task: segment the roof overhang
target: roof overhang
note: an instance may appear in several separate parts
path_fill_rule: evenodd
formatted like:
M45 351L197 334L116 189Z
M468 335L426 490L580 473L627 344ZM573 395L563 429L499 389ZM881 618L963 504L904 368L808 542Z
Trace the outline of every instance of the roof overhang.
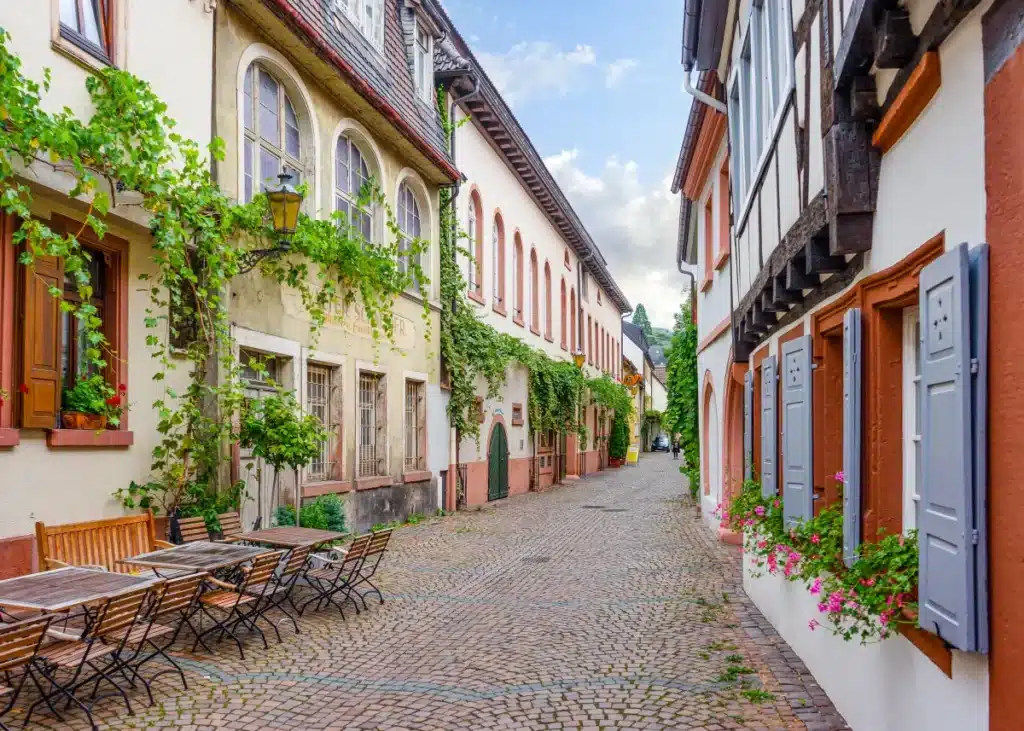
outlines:
M717 68L724 38L724 31L729 4L723 0L685 0L685 8L683 33L682 63L687 74L695 68L699 71L705 71Z

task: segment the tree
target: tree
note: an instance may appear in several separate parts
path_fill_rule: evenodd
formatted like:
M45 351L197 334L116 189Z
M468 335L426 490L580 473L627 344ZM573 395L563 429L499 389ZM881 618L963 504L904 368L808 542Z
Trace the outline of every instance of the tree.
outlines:
M644 306L641 302L637 306L632 316L632 323L641 329L645 336L650 340L653 330Z
M700 469L699 465L700 445L698 410L697 333L697 327L691 321L688 301L683 303L676 317L676 323L670 348L667 354L667 398L668 406L665 416L665 422L672 434L680 434L681 444L686 462L685 471L689 478L691 495L695 495L699 484Z

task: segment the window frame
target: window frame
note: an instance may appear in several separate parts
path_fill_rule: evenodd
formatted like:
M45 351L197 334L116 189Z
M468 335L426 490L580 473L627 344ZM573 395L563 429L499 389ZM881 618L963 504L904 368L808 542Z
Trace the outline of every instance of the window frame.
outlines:
M513 250L513 274L514 278L513 321L520 326L525 326L525 313L524 290L525 286L524 267L524 248L520 232L516 231L514 235Z
M273 178L261 178L262 152L267 152L278 159L280 167L273 179L279 174L288 170L298 174L298 179L292 181L295 186L305 181L306 173L303 157L304 148L303 131L299 112L280 77L258 58L250 63L243 75L242 105L251 104L252 128L246 125L246 110L244 106L240 111L242 132L240 200L245 203L251 202L261 192L260 187ZM279 145L275 146L272 140L263 136L261 128L260 83L263 73L277 84L277 106ZM298 138L298 156L288 153L288 129L287 112L289 107L295 119L295 128ZM251 149L251 158L247 157Z
M426 381L425 376L406 374L404 381L403 398L403 474L422 472L427 469L427 404ZM413 423L410 424L410 394L416 395L417 403L413 403ZM415 450L411 464L409 451L411 435ZM410 425L413 430L410 436Z
M492 220L492 308L501 315L506 314L506 295L505 240L506 242L504 220L500 211L496 211Z
M407 250L406 245L414 239L427 243L427 248L416 255L415 259L422 270L428 270L430 258L429 237L423 235L424 227L424 219L423 212L425 205L417 191L408 178L400 180L397 190L396 209L396 222L399 233L399 256L398 261L400 270L404 272L408 271L409 256L403 252ZM410 286L406 291L414 296L419 296L418 282L414 276ZM412 215L420 233L414 236L406 228L410 221ZM411 213L409 206L410 200L413 207ZM428 262L428 266L424 267L424 260Z
M772 153L795 86L795 54L791 32L782 32L787 26L786 19L791 17L790 0L762 0L750 7L747 23L739 40L737 62L733 63L728 77L727 96L730 143L734 165L733 194L737 203L735 229L738 235L744 230L755 197L756 181L761 180ZM765 69L766 54L775 51L775 68ZM777 20L774 38L769 38L773 18ZM778 3L777 13L765 5ZM782 42L773 44L781 36ZM775 93L776 81L778 88L777 98Z
M414 65L414 87L419 100L429 105L433 109L432 99L434 78L433 63L433 46L434 40L432 35L423 23L415 17L413 29L413 40L412 44ZM426 40L425 49L421 44L421 37Z
M483 305L484 295L483 279L484 275L483 248L483 210L482 201L478 190L474 189L470 193L468 219L468 232L472 239L472 251L473 257L468 260L468 295Z
M323 462L323 468L319 473L313 470L315 462L311 462L303 471L304 484L337 480L341 473L341 420L343 412L343 404L339 402L342 397L343 390L337 383L341 378L340 368L336 365L309 359L305 360L304 388L304 410L307 414L316 416L330 436L321 446L321 458ZM314 399L311 389L314 385L313 369L322 371L325 378L323 385L325 393L323 407L324 417L314 412Z
M374 204L364 207L359 205L359 199L362 195L362 187L366 185L373 186L377 184L375 155L368 154L363 144L352 135L352 128L340 131L335 141L333 155L333 187L332 206L334 213L341 210L340 201L344 201L349 206L348 225L359 230L369 244L376 243L378 234L378 208ZM340 147L344 142L348 148L348 161L346 165L349 177L347 187L352 188L352 177L358 174L352 163L352 152L354 151L359 155L361 166L367 171L358 191L344 191L339 184ZM369 225L369 237L353 222L351 212L354 210L367 217Z
M117 49L116 42L116 28L117 14L114 0L71 0L76 6L76 27L72 27L64 22L61 16L61 0L56 0L54 9L55 13L55 43L69 45L76 56L80 52L86 55L88 61L98 61L101 65L114 66ZM102 45L95 43L86 36L82 29L83 20L81 15L86 5L90 5L95 9L97 29Z
M921 497L917 488L921 471L921 405L920 390L921 386L920 359L920 318L919 307L915 305L903 309L902 320L903 332L902 355L903 376L902 380L903 498L902 525L904 534L917 527L917 513Z
M387 476L389 472L387 420L387 373L357 364L356 375L356 399L355 403L356 423L356 454L355 475L357 482L382 478ZM372 416L373 420L373 456L374 464L373 471L368 474L364 473L364 464L365 456L362 449L366 446L364 439L365 426L363 422L364 410L364 377L373 384ZM378 398L383 391L384 396L382 405L378 405ZM383 440L379 437L383 431ZM383 462L384 468L378 467Z
M539 262L535 246L531 248L529 269L529 290L527 298L530 306L529 318L530 330L534 335L540 335L540 327L541 323L540 314L539 267Z
M384 0L372 0L374 9L379 13L379 21L370 28L365 15L366 5L365 0L334 0L331 7L336 15L343 18L356 29L367 43L383 57L384 51L386 31L386 5Z

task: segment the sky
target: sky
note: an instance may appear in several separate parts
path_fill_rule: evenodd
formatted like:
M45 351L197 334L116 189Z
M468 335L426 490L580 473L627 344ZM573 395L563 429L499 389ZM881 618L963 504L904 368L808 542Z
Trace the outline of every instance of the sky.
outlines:
M442 0L446 10L510 106L608 262L609 270L633 306L643 303L654 326L671 327L689 279L678 273L675 260L679 199L669 188L684 133L690 98L682 91L681 40L684 0Z

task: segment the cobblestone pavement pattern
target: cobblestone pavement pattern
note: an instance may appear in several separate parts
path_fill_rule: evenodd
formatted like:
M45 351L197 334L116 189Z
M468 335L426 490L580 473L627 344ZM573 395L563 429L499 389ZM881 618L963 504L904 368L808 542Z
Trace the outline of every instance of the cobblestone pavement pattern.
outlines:
M801 662L753 607L741 589L737 549L721 545L700 522L674 461L666 455L649 455L636 467L619 469L500 504L398 530L380 576L387 601L343 622L335 611L305 616L298 636L282 625L283 643L264 651L253 637L243 662L230 642L222 644L214 657L184 654L191 689L185 693L170 675L158 682L157 705L146 710L144 692L135 693L136 716L128 716L118 702L110 698L97 705L97 719L109 728L394 730L399 729L801 729L828 731L846 726ZM79 713L70 728L86 728ZM52 728L70 727L45 718Z

